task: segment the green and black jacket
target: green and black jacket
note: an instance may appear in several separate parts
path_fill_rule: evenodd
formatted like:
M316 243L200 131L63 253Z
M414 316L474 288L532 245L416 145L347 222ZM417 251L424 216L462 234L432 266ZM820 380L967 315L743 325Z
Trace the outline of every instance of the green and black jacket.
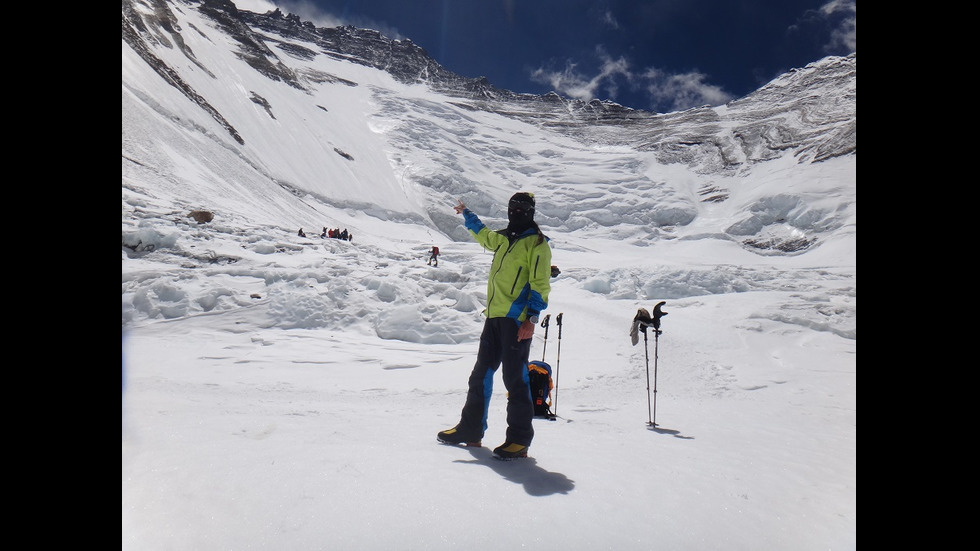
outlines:
M537 315L547 307L550 290L551 264L552 253L547 238L539 234L533 226L518 236L509 239L502 231L493 231L486 227L475 213L466 208L463 212L466 227L480 244L494 252L487 288L487 305L484 313L488 318L509 317L519 323L533 315Z

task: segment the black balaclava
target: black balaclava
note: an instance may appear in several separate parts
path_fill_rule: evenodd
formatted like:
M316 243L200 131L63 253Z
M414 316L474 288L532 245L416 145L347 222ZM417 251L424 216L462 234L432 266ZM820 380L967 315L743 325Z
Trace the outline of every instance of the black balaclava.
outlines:
M518 192L510 198L508 206L508 225L507 230L509 235L520 234L529 228L533 223L533 219L535 208L535 203L533 194L524 192Z

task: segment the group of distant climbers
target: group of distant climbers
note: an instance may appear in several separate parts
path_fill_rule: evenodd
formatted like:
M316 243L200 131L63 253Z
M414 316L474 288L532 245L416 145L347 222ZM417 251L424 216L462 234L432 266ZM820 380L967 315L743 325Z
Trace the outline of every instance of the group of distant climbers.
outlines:
M346 228L342 230L338 229L329 229L323 226L323 230L320 236L322 238L335 238L348 241L352 241L352 234ZM298 232L298 236L303 237L307 237L302 228L300 228Z

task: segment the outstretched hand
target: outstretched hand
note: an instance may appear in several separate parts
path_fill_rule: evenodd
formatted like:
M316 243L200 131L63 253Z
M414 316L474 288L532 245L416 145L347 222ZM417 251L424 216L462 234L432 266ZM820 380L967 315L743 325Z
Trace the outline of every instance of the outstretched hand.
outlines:
M459 199L456 200L458 200L458 204L453 207L456 213L460 214L467 208L463 202Z

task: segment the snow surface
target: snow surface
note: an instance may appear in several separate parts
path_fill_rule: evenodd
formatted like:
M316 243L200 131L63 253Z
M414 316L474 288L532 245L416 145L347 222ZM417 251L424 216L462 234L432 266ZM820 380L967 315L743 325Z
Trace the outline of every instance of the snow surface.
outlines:
M277 108L275 126L298 129L293 143L260 142L271 120L253 101L218 107L245 137L245 155L233 155L228 135L142 65L123 44L123 155L122 548L136 550L205 549L442 550L475 549L839 550L856 548L856 156L801 166L791 155L709 183L729 189L730 199L716 204L688 200L707 178L625 148L591 147L503 117L458 109L421 87L401 86L375 71L333 60L330 71L362 86L333 85L315 93L332 123L307 136L301 113L283 110L298 92L280 83L247 83ZM529 460L506 462L491 459L489 450L503 442L506 395L498 374L483 449L438 445L435 433L457 423L478 344L490 254L466 236L452 207L459 196L491 226L500 227L506 198L519 188L537 192L541 227L550 236L560 275L552 280L549 332L537 328L531 355L557 368L556 421L537 420ZM821 234L820 243L800 255L758 254L723 231L754 216L785 219L801 212L778 197L806 198L810 214L771 230ZM665 300L662 336L633 346L628 333L635 312ZM352 242L317 237L324 226L349 229ZM199 224L186 215L193 207L214 210L215 220ZM431 183L451 159L462 179ZM199 59L209 60L207 39L188 32ZM677 226L649 218L679 212L694 219ZM629 183L638 172L660 183L655 191ZM425 265L430 246L440 246L439 267ZM654 429L648 424L653 383L657 386ZM833 212L843 223L832 228L816 213ZM845 212L821 202L844 194ZM353 156L352 163L322 144L327 143ZM269 185L270 175L296 186ZM211 86L237 87L218 78Z

